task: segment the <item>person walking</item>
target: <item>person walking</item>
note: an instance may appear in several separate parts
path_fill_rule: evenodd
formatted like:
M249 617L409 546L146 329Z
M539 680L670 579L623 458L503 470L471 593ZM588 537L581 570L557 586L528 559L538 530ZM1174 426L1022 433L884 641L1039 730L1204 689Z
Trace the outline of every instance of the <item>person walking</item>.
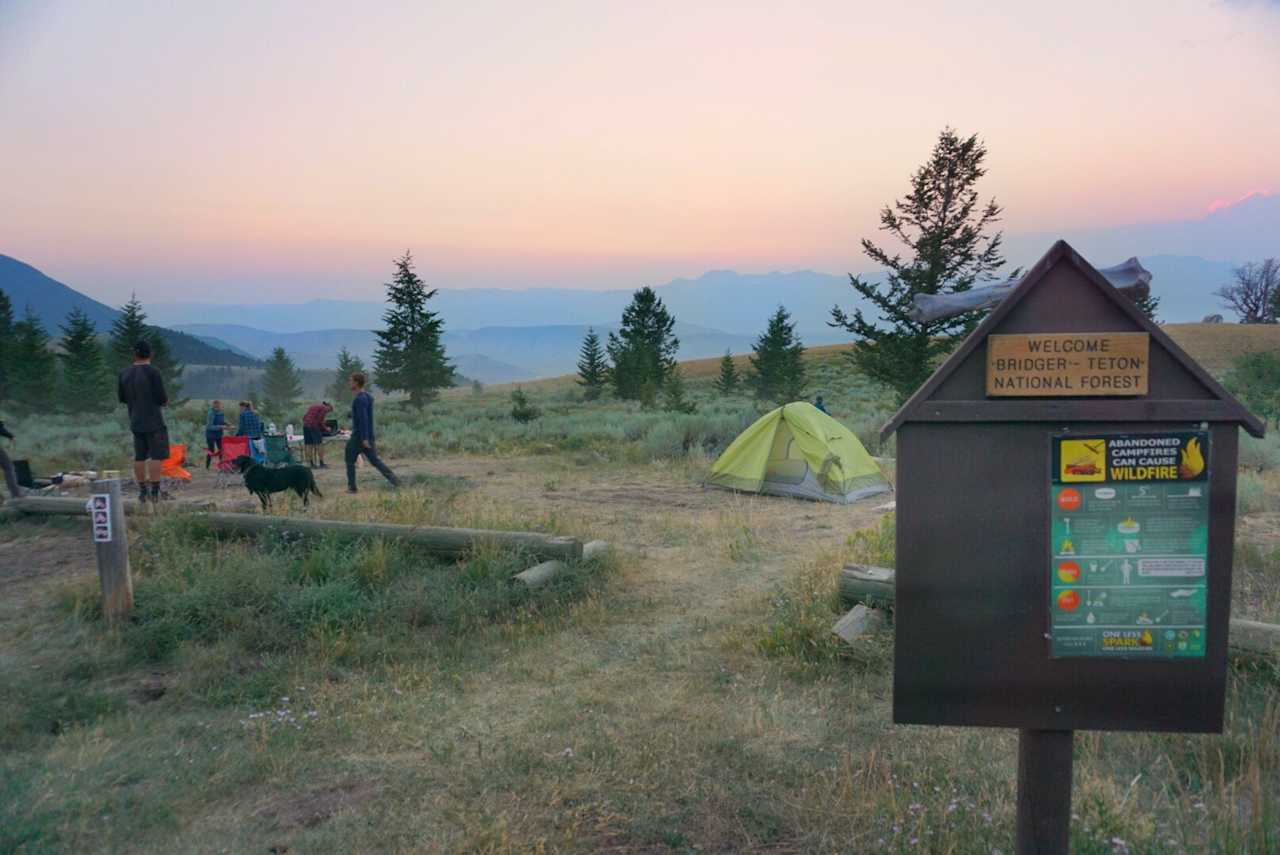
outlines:
M139 488L139 502L159 502L162 464L169 456L169 437L162 409L169 402L160 372L151 364L152 348L148 340L139 340L134 344L134 363L120 372L118 379L118 400L127 406L134 448L134 475Z
M313 405L306 410L303 420L304 453L307 464L312 468L327 468L324 459L323 439L326 416L333 411L333 406L327 402L323 402Z
M3 471L5 482L11 498L19 498L23 494L17 479L16 473L11 460L4 448L0 445L0 467ZM0 421L0 437L8 439L11 445L15 442L15 436L8 430L3 421Z
M206 416L205 427L205 433L207 449L205 468L209 468L213 456L221 457L223 436L226 428L226 420L221 401L213 400Z
M348 486L347 492L351 494L357 493L355 467L356 461L361 455L394 486L400 486L400 482L396 475L379 457L376 453L372 397L365 389L367 379L364 373L356 372L350 376L350 389L355 395L352 404L352 427L351 436L345 448L345 458Z

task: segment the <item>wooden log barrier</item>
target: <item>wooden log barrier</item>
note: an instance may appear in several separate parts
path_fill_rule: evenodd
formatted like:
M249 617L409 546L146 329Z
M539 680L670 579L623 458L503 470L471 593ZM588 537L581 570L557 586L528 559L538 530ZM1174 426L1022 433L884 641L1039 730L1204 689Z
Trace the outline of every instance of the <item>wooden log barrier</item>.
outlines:
M402 540L443 556L454 557L467 554L476 547L492 545L512 549L521 549L534 557L546 559L578 560L583 557L583 545L579 539L528 532L439 527L426 527L381 523L344 521L218 512L200 512L193 517L216 532L256 534L271 530L295 533L306 536L333 535L352 538L377 537ZM4 505L24 514L41 515L88 515L84 498L43 497L22 497Z
M840 598L851 606L859 603L874 607L891 607L894 601L894 571L891 569L859 564L850 564L843 568L839 581Z
M55 497L25 496L20 498L10 499L5 505L6 509L11 509L19 513L34 515L88 515L84 498L66 497Z
M477 547L490 546L522 550L531 556L546 559L579 560L582 555L582 543L576 538L546 535L537 533L460 528L426 527L381 523L327 520L219 512L198 514L193 518L218 533L242 533L253 534L271 531L280 531L309 536L327 535L351 538L376 537L403 541L444 557L457 557L467 554Z
M869 565L851 564L842 569L839 581L839 590L842 603L851 607L860 603L870 606L892 607L894 600L894 570ZM1269 659L1273 658L1280 659L1280 625L1232 617L1229 624L1229 653L1236 658Z

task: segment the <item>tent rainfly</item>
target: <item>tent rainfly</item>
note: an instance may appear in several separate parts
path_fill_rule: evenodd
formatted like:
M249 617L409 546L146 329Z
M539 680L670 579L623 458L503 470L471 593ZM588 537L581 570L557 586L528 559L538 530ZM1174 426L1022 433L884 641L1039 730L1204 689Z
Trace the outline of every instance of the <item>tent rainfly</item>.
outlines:
M854 434L833 418L806 402L788 403L766 414L741 433L712 466L705 485L721 488L848 504L870 495L888 492L891 488L877 465Z

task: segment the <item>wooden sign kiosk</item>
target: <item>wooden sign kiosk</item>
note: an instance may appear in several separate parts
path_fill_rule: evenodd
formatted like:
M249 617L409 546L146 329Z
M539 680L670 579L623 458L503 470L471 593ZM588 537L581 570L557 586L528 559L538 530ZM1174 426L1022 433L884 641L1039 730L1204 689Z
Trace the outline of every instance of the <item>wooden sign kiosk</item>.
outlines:
M1221 732L1223 718L1237 464L1237 426L1262 437L1264 426L1067 244L1059 241L885 426L882 437L897 432L897 553L893 719L895 723L1019 728L1018 852L1067 852L1070 813L1072 731L1077 729Z

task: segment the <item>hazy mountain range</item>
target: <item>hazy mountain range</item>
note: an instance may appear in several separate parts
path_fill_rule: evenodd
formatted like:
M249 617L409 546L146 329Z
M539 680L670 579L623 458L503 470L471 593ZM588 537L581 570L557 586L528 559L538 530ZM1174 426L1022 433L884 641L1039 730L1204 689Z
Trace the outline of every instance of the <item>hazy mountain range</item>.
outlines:
M488 383L571 372L588 325L603 335L614 329L633 290L522 289L440 289L431 306L445 318L445 344L461 373ZM1199 219L1070 232L1065 237L1098 266L1112 265L1136 254L1153 275L1153 292L1161 298L1160 319L1171 322L1195 321L1223 309L1212 292L1230 280L1236 263L1280 254L1280 195L1253 195ZM846 340L846 335L825 325L834 304L850 309L861 305L845 274L806 270L754 274L716 269L693 279L676 279L655 288L677 318L682 359L746 351L778 304L787 306L805 343L814 345ZM218 365L265 357L275 346L283 346L302 368L329 368L341 346L368 360L375 344L371 329L381 326L385 305L379 301L316 300L302 303L220 304L185 302L147 304L149 321L196 336L207 347L199 360ZM72 306L79 305L104 330L118 312L16 260L0 255L0 289L8 293L18 315L29 305L54 333ZM1011 235L1005 240L1010 268L1032 264L1058 235Z

